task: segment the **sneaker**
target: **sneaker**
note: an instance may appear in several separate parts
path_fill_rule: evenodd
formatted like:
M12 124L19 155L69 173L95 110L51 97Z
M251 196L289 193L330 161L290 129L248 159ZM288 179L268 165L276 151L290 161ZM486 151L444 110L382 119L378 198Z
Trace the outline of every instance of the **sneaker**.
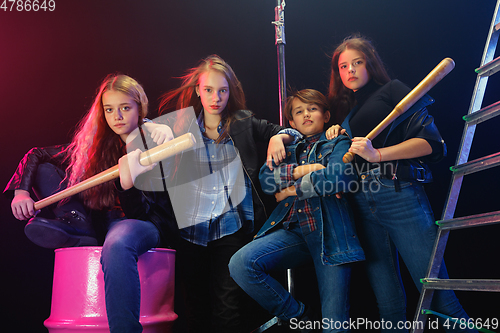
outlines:
M93 246L98 245L95 232L91 224L83 214L77 211L73 210L60 217L53 219L49 219L41 217L34 217L29 220L24 229L26 235L32 242L41 247L54 249L64 247L87 246Z

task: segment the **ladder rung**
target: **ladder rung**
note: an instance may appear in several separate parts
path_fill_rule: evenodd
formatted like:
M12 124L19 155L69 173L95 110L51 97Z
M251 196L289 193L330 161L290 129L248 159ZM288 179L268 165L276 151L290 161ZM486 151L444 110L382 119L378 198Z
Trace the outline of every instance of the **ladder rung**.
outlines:
M500 57L497 57L497 58L486 64L476 69L475 72L480 76L487 77L485 76L490 76L494 74L500 70Z
M482 279L475 280L471 279L444 279L426 278L422 278L421 281L425 288L429 289L442 290L451 290L474 291L485 291L500 292L500 280Z
M457 218L437 221L436 223L440 228L444 230L449 229L456 229L472 227L482 225L492 224L500 222L500 211L491 212L482 214L468 216Z
M500 165L500 152L494 154L461 164L450 167L450 170L455 174L464 174L464 175L484 170Z
M469 125L481 123L482 122L490 119L500 114L500 101L499 101L470 114L463 116L463 118Z

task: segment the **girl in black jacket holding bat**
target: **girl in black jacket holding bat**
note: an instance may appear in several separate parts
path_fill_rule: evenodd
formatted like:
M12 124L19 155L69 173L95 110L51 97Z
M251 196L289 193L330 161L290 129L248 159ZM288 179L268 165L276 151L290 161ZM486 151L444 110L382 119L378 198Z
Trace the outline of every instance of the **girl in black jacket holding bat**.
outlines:
M126 142L131 140L132 132L142 142L139 128L148 112L148 100L142 86L134 79L125 75L109 75L102 83L92 106L79 125L71 143L66 146L33 149L24 158L6 189L15 191L15 196L12 205L13 214L20 220L30 219L25 228L26 235L38 245L51 248L87 245L97 245L94 232L86 215L87 210L101 211L106 216L100 222L107 231L102 249L101 262L104 274L106 307L110 331L119 333L132 332L142 332L142 326L139 321L140 307L140 285L137 264L138 256L152 248L166 245L165 240L175 238L176 228L173 212L166 192L141 191L133 186L136 178L152 169L156 165L142 166L139 162L140 149L133 150L127 156ZM41 198L53 192L76 184L116 165L119 164L120 179L115 182L108 182L89 189L54 209L55 218L34 216L34 202L28 194L32 187ZM153 136L159 144L165 137L158 138L153 130Z

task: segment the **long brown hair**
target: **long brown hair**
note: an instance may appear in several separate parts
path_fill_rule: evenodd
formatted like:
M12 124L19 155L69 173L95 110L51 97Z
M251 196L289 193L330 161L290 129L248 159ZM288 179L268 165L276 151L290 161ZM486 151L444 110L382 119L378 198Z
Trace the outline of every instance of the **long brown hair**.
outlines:
M224 75L229 85L229 99L226 108L222 111L221 116L224 124L223 133L216 141L218 143L228 135L230 126L234 118L235 111L246 109L246 105L245 96L241 84L230 65L217 55L211 55L200 61L199 65L193 68L189 69L185 75L181 77L182 83L180 87L164 94L161 99L159 109L159 114L163 114L193 106L197 118L203 109L201 100L196 93L196 88L199 84L199 80L201 75L211 70L216 71ZM185 124L182 124L183 117L177 117L182 119L174 125L173 131L178 134L177 128L184 128Z
M345 38L341 44L339 44L333 53L331 63L331 71L329 88L328 93L328 97L335 121L340 124L355 104L354 93L343 85L339 72L338 62L341 53L348 49L355 50L362 53L365 59L366 67L371 79L378 84L383 85L391 80L378 53L370 41L364 37L357 35Z
M103 93L110 90L119 91L129 96L138 104L139 112L138 125L141 125L148 111L148 100L143 88L136 80L126 75L118 74L111 74L104 79L98 90L92 106L78 125L71 143L64 152L69 163L66 173L66 179L69 187L95 175L117 164L119 158L125 154L125 144L120 137L110 128L105 119L102 98ZM112 182L107 182L85 191L80 194L86 206L92 209L101 209L113 207L116 203L116 191Z

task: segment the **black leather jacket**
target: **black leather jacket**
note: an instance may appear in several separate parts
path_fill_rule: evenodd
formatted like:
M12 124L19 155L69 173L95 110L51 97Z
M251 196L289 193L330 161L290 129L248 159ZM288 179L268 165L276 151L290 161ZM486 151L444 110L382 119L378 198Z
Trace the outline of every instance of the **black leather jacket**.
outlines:
M428 110L424 107L413 113L411 112L409 117L398 124L390 131L386 141L386 146L391 146L412 138L417 137L440 143L441 148L429 155L418 158L400 160L387 163L386 176L393 178L394 172L397 176L399 180L416 181L422 183L427 183L432 181L432 173L427 163L435 163L440 161L447 153L446 145L434 124L433 116L428 115Z
M20 162L14 174L4 190L4 193L13 195L13 191L18 189L28 191L32 189L36 175L38 166L44 163L50 163L55 165L64 171L68 165L63 164L64 156L59 153L65 149L68 145L55 145L57 146L43 147L35 147L28 151Z
M258 178L261 165L262 164L258 157L259 157L257 146L257 142L266 143L266 148L270 138L279 132L284 127L270 123L266 120L255 118L252 112L247 110L241 110L236 112L235 119L230 128L230 136L238 150L245 171L252 182L252 190L255 218L255 224L254 231L258 231L266 220L267 216L264 205L261 199L262 191L260 187Z

